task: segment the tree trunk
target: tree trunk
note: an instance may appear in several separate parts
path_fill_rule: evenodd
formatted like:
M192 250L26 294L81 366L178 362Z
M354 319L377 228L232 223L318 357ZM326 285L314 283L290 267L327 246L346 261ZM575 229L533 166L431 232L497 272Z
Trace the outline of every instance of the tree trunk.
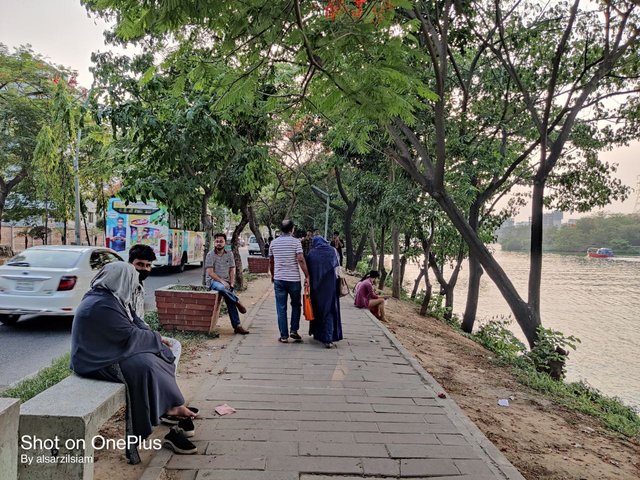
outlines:
M432 196L441 207L466 242L472 254L476 256L484 270L495 284L510 307L515 318L522 330L531 348L534 346L537 336L537 328L540 324L540 316L534 314L527 303L523 300L504 271L488 250L476 233L471 228L460 211L456 207L453 201L447 194L434 192Z
M356 255L354 251L352 225L354 213L357 207L358 201L354 200L353 202L347 204L347 208L344 215L343 227L344 231L344 244L346 251L346 268L349 270L355 270L357 263Z
M246 216L249 224L249 228L255 236L261 252L265 252L265 242L263 238L259 229L258 222L257 224L255 213L252 206L248 205L246 208Z
M412 300L416 298L418 288L421 281L424 275L424 268L420 268L419 274L417 278L415 279L413 288L410 297Z
M369 267L370 270L374 270L378 263L378 253L377 246L375 238L375 232L373 226L371 226L370 229L369 239L370 243L370 247L372 252L372 256L371 261Z
M240 235L249 221L246 214L247 209L246 207L241 209L241 219L234 229L232 236L232 248L236 269L236 283L238 290L244 290L245 288L242 260L239 252L238 243L238 239Z
M392 265L393 274L392 281L393 279L392 288L392 296L397 299L401 298L400 297L401 286L400 279L401 281L400 268L400 261L399 232L398 228L394 225L392 228L393 256Z
M87 240L87 245L91 246L91 242L90 238L87 224L86 213L84 212L83 211L82 216L84 225L85 233ZM46 230L45 233L46 235Z
M386 226L382 225L381 230L380 251L378 261L378 271L380 275L380 279L379 284L380 289L384 288L385 283L387 274L384 266L385 254L385 227Z
M353 262L354 264L352 268L347 267L348 270L355 271L357 267L357 265L360 261L363 255L364 250L368 236L365 231L361 236L358 245L357 249L354 256Z
M532 199L531 230L530 261L530 268L528 288L528 303L531 310L532 314L539 318L540 312L540 294L542 263L543 220L543 211L544 181L534 180Z
M468 260L469 268L469 277L467 293L467 299L461 327L464 332L471 333L476 319L479 296L480 283L483 272L482 267L474 254L470 251ZM469 218L469 225L477 235L479 222L479 205L475 202L470 209Z
M425 295L422 302L419 313L422 316L426 316L428 311L428 307L432 297L432 286L428 278L428 271L425 277L427 283L427 287L425 291Z
M204 230L205 236L203 248L203 259L201 280L202 286L206 285L206 267L205 263L206 257L210 249L213 235L213 228L214 228L212 216L208 211L208 202L213 192L207 191L206 190L201 199L201 213L200 217L203 230Z

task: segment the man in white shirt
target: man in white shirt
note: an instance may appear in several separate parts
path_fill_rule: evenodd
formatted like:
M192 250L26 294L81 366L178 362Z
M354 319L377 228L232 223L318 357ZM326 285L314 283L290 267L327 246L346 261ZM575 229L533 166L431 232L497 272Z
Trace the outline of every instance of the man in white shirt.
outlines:
M304 286L308 287L308 272L300 240L293 236L295 226L292 220L286 219L282 221L281 230L282 234L271 242L269 249L271 279L274 284L277 316L280 333L279 343L287 343L289 337L297 342L301 342L302 338L298 333L301 311L301 298L302 290L300 272L300 268L305 275ZM290 334L287 318L287 300L289 296L292 309L291 315Z

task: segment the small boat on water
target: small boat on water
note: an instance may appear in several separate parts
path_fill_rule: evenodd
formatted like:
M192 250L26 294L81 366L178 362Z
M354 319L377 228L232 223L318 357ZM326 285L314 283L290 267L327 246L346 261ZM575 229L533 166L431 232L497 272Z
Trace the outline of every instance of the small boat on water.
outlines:
M614 256L613 250L609 248L603 248L591 247L593 248L588 248L587 253L587 257L592 258L610 258Z

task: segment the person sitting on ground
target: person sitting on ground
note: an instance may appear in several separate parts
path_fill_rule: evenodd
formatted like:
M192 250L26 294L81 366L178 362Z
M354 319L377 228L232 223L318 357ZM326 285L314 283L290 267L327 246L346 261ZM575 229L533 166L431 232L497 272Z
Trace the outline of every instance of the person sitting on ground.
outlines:
M207 254L205 262L206 272L210 281L210 289L219 292L223 297L225 301L234 333L243 335L251 333L241 326L240 318L238 312L245 314L247 310L242 304L237 296L234 292L236 269L235 261L232 252L225 251L226 241L226 236L222 233L216 233L214 236L214 249Z
M194 435L193 419L199 410L185 406L184 398L176 382L174 356L158 332L153 331L136 315L132 305L135 289L139 288L138 273L132 265L124 262L113 262L104 266L91 282L91 290L85 294L74 316L71 339L71 369L80 376L101 380L123 383L126 388L126 435L146 439L164 415L182 419L164 438L164 444L179 454L197 454L197 448L185 437ZM125 451L130 464L140 463L137 447L133 445Z
M333 347L335 342L343 339L342 331L340 305L338 292L339 288L339 277L338 273L339 263L337 252L324 238L318 236L313 238L313 247L306 257L306 261L309 274L310 294L314 316L314 320L309 323L309 334L329 348Z
M382 321L386 321L384 306L384 301L389 297L383 296L377 296L375 289L375 283L379 277L379 272L375 270L372 270L362 278L356 287L356 294L354 302L355 306L359 308L368 308L375 317Z

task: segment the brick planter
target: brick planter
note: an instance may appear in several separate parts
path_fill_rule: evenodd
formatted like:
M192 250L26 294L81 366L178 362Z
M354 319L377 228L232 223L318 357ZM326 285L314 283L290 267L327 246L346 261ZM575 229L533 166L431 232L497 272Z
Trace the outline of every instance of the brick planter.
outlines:
M269 273L269 258L261 257L256 257L248 256L248 268L250 273Z
M220 309L221 299L217 292L200 290L201 287L189 285L169 285L155 291L156 304L160 325L166 330L212 332L216 325ZM195 290L185 290L184 287L193 287ZM181 289L172 289L177 286Z

